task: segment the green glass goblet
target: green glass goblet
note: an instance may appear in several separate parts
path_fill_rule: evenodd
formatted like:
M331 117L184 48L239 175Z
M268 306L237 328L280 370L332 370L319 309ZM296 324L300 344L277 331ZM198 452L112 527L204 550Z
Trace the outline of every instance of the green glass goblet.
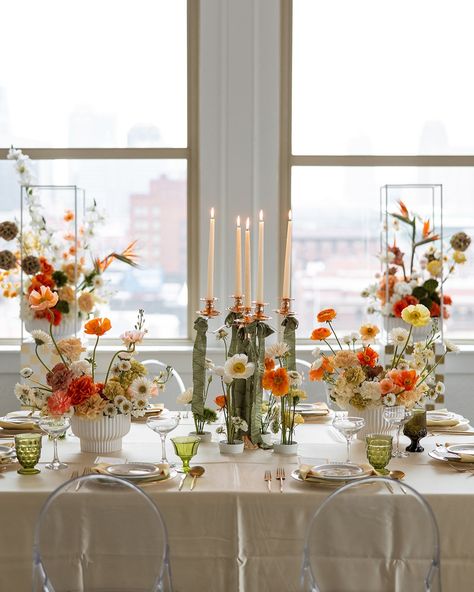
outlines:
M376 472L382 475L387 475L390 471L385 468L389 462L392 456L392 443L393 437L391 436L373 434L366 437L366 444L367 446L366 451L368 460L370 464Z
M413 409L411 419L405 424L403 433L410 438L411 444L406 449L407 452L413 452L418 453L424 451L424 448L418 442L427 435L426 410L422 409Z
M31 475L40 473L40 470L35 468L35 466L39 461L41 453L42 441L42 434L17 434L15 437L15 446L17 458L22 468L17 471L19 474L26 475Z
M183 464L182 468L178 468L177 471L180 472L188 473L190 469L189 463L192 457L196 455L201 439L201 438L194 436L185 436L181 437L177 437L171 438L177 456L182 460Z

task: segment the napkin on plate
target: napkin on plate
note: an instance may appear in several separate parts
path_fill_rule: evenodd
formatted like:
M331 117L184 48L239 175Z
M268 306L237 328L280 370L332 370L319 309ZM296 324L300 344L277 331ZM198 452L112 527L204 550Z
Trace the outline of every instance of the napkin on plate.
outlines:
M170 472L170 468L168 464L160 463L155 465L160 471L159 475L155 475L152 477L143 477L143 480L149 481L156 480L160 480L164 478L169 476ZM95 473L108 476L112 476L106 469L111 463L100 463L91 467L91 472ZM135 481L139 482L142 480L138 479Z
M462 453L458 453L456 452L451 454L456 454L458 458L453 459L451 456L450 460L454 460L456 462L459 462L474 463L474 455L472 454ZM454 443L446 442L444 446L446 450L449 446L450 446L454 444ZM458 442L457 442L455 444L463 444ZM467 444L471 446L472 443Z
M455 419L450 419L436 420L430 419L428 415L427 418L427 426L430 427L453 427L458 425L459 424L459 420Z

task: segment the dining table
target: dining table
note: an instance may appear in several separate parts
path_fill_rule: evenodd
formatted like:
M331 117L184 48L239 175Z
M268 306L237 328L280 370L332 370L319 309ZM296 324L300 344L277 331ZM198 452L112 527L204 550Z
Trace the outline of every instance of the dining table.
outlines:
M202 442L191 464L204 466L205 472L190 491L190 478L178 492L179 478L143 484L143 489L154 501L162 514L168 531L174 592L258 592L299 591L305 534L308 524L315 511L332 490L296 480L291 475L302 460L341 461L346 460L346 443L327 420L322 421L298 426L295 434L299 445L297 454L284 456L265 449L246 450L241 454L224 455L219 452L219 436L212 425L213 442ZM7 466L0 474L0 590L20 592L31 590L33 534L39 511L50 493L70 479L74 471L82 476L99 460L97 454L80 452L80 440L68 431L65 439L59 441L59 457L69 465L67 469L56 471L46 469L45 464L53 457L52 443L44 436L38 475L19 475L17 463ZM424 452L411 454L406 458L393 458L389 468L405 471L405 482L422 494L431 506L438 523L441 539L441 577L444 591L467 592L474 589L474 478L471 471L457 471L446 463L434 460L427 453L447 438L433 435L423 439ZM161 454L160 437L142 422L133 422L129 433L124 437L122 451L101 455L124 461L160 462ZM187 434L194 429L191 417L185 417L167 439L168 460L181 464L171 446L170 437ZM354 462L367 462L364 442L355 440L351 448ZM283 493L275 479L277 468L284 468ZM272 473L271 493L264 478L266 470ZM448 440L463 442L467 437L453 434Z

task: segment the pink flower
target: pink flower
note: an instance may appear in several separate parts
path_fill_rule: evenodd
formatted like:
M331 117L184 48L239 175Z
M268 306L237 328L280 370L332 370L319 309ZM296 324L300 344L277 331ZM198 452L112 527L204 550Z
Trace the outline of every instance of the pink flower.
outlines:
M62 415L69 412L71 405L71 400L65 391L57 390L48 398L47 402L48 410L51 415Z
M384 379L380 381L380 388L382 395L384 395L388 393L393 391L395 385L391 379L392 378L384 378Z
M136 344L141 343L145 335L146 331L135 330L131 330L123 333L120 338L126 346L127 345Z
M50 288L42 285L39 292L35 290L32 291L29 296L29 301L30 307L34 310L39 311L48 309L53 307L57 304L58 300L58 295L56 292L52 292Z
M52 370L46 374L46 380L47 384L51 387L53 391L66 390L74 377L72 371L63 363L59 363L54 366Z

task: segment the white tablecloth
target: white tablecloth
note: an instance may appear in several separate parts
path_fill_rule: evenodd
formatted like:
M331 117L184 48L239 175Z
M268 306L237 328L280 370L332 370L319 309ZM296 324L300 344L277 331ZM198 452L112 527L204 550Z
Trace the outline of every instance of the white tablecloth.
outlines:
M217 443L201 444L193 463L205 466L207 472L198 482L194 492L177 492L178 479L143 486L160 507L169 531L173 577L176 592L217 591L273 592L297 591L305 531L308 520L330 491L294 481L289 475L297 465L297 456L283 457L268 451L247 451L237 457L219 455ZM430 459L427 454L442 437L423 439L425 452L391 462L390 468L405 470L407 482L427 497L437 517L442 538L442 579L445 592L467 592L474 589L474 478ZM32 535L36 517L48 494L68 479L72 470L92 465L96 455L80 452L78 439L69 437L59 443L60 458L69 463L70 468L56 473L41 467L52 457L52 445L44 438L39 476L20 476L13 466L0 474L0 591L30 591ZM297 428L300 456L343 461L347 450L329 425L305 425ZM159 437L143 424L133 424L131 432L124 438L122 452L112 455L130 460L158 461L161 455ZM263 476L265 469L284 465L287 476L284 495L278 493L275 481L272 495L267 492ZM353 445L354 460L365 461L363 443L357 442ZM192 429L191 425L180 425L174 434L184 434ZM463 441L462 436L450 436L450 441ZM169 459L176 459L169 445Z

